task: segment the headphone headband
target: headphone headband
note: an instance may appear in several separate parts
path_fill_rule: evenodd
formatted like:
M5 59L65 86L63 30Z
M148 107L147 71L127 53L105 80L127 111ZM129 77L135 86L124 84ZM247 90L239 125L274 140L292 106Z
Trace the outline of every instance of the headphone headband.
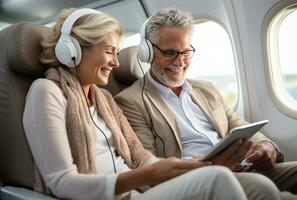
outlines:
M148 22L151 18L151 16L147 18L144 22L141 28L140 33L142 38L145 39L147 38L145 38L146 34L145 36L146 31L146 27Z
M89 14L96 13L98 14L102 12L93 9L87 8L83 8L75 11L68 16L64 22L61 29L61 33L65 33L70 34L73 24L75 23L77 19L83 16Z
M75 11L68 16L65 20L61 28L61 34L59 39L55 47L55 54L57 59L60 63L65 65L69 67L74 67L80 63L82 57L82 53L80 45L77 39L73 37L70 35L73 25L77 19L85 15L94 13L99 14L102 12L88 8L83 8ZM74 61L75 59L75 63L74 65Z

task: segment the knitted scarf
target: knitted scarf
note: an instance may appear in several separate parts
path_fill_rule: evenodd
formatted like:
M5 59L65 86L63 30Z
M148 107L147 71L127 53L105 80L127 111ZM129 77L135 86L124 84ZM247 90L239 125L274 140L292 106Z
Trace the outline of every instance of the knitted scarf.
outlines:
M96 130L94 125L90 118L87 104L80 84L76 77L68 70L61 67L56 68L50 68L45 74L46 78L54 81L59 84L59 85L67 99L68 103L66 117L66 124L67 134L70 146L74 164L76 164L79 173L90 174L95 174L96 172L95 158ZM124 159L127 165L131 167L132 163L129 148L119 126L118 127L119 122L114 116L116 111L109 107L110 101L109 103L104 92L95 85L91 85L90 89L92 101L95 107L110 129L113 134L114 142L115 146L119 153ZM35 182L34 189L39 192L49 194L51 194L49 189L45 185L36 164L35 167Z

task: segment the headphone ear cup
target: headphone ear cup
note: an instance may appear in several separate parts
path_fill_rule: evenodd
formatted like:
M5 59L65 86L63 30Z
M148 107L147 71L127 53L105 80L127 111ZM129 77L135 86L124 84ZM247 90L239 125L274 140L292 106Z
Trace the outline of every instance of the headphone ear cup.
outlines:
M80 63L81 59L81 48L79 43L74 37L70 36L70 40L68 37L65 37L62 35L57 43L55 47L55 54L58 61L68 67L75 67L72 58L75 58L75 62L77 66Z
M68 46L69 41L66 41L66 38L61 35L61 36L57 43L55 47L55 54L58 61L62 64L67 65L67 64L69 61L69 57L71 57L71 53L69 49L69 44Z
M77 52L74 54L76 54L75 61L76 66L80 64L82 57L82 52L81 47L77 39L71 36L70 37L72 42L75 50L73 51ZM73 66L73 62L72 60L72 64ZM74 65L73 67L75 67Z
M152 43L148 40L144 39L141 39L141 41L139 45L138 46L138 53L139 59L143 62L151 63L153 60L154 56L153 47Z

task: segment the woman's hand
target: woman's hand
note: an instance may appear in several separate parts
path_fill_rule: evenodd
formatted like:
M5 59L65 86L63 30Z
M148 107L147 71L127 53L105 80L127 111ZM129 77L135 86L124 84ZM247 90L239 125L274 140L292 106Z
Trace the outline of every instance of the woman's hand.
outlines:
M150 166L149 165L150 170L149 181L149 185L155 185L167 180L175 177L185 173L191 170L201 167L206 166L211 164L211 162L207 161L201 161L197 159L193 158L193 159L182 160L174 157L171 157L157 162Z
M130 190L135 189L141 186L150 185L156 185L170 179L194 169L205 166L206 166L212 163L208 161L201 161L195 158L186 160L182 160L174 157L171 157L166 159L159 161L149 166L143 167L138 168L130 171L119 174L117 181L115 190L115 194L119 194Z

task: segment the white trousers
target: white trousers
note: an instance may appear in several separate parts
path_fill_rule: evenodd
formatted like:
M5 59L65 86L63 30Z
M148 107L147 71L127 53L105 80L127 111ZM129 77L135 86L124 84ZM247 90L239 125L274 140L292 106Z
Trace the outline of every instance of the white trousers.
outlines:
M273 182L272 180L261 174L253 173L247 172L249 173L234 173L235 177L237 178L244 190L249 200L264 200L277 199L281 199L281 195L280 191L277 187Z
M196 200L200 199L211 200L246 200L247 198L243 189L239 182L234 175L230 170L224 167L218 166L209 166L196 169L191 171L187 173L155 186L147 191L130 198L133 200ZM273 200L278 198L269 198L269 200Z
M132 200L196 200L205 199L210 200L214 199L239 200L243 199L256 200L281 200L279 199L288 200L296 200L297 186L297 162L286 162L284 163L278 163L275 168L275 169L265 173L265 176L261 174L249 172L233 173L227 168L220 166L213 166L203 167L189 172L158 185L141 194L131 197ZM290 191L288 192L282 192L284 191Z

